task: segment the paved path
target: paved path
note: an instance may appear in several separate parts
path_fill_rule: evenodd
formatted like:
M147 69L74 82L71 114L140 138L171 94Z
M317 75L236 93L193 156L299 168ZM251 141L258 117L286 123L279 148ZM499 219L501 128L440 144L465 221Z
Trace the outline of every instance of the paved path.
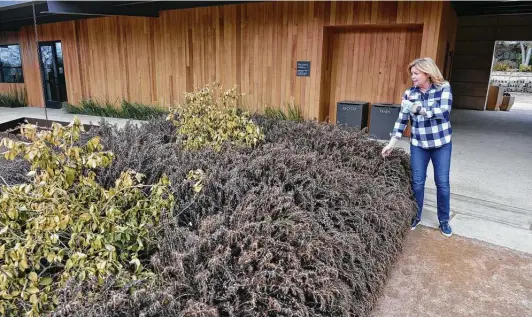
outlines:
M45 115L44 108L29 107L19 108L8 108L0 107L0 123L2 123L24 117L28 117L38 119L45 119ZM63 109L47 109L48 117L50 120L71 122L74 118L73 114L66 113ZM76 115L83 124L98 124L103 117L83 115ZM120 127L124 126L129 121L135 123L139 123L143 121L115 118L106 118L104 120L112 124L116 124Z
M519 111L521 110L532 111L532 93L527 93L511 92L510 95L515 96L515 100L514 104L510 110L510 112Z
M437 230L419 227L408 235L403 252L391 272L383 291L371 316L374 317L532 317L532 255L518 252L482 242L461 237L445 238Z

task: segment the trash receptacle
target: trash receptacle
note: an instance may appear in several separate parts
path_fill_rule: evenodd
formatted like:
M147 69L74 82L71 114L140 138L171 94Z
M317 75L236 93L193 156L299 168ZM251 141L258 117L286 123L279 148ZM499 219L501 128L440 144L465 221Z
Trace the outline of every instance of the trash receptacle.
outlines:
M401 110L401 105L395 104L377 103L372 105L370 120L369 131L370 136L379 139L390 139L390 133L393 131L394 125L398 117Z
M337 103L337 110L336 123L338 124L345 125L351 127L357 127L360 129L367 127L367 123L369 102L344 100Z

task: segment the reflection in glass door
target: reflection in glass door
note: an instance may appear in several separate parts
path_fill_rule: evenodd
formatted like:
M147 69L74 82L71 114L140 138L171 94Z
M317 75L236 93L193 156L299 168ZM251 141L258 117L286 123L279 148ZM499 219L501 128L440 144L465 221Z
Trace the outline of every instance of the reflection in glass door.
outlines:
M43 87L44 89L46 107L53 108L60 108L62 102L67 101L66 86L63 57L61 43L60 41L55 41L53 42L43 42L39 43L39 47L41 56L42 64Z

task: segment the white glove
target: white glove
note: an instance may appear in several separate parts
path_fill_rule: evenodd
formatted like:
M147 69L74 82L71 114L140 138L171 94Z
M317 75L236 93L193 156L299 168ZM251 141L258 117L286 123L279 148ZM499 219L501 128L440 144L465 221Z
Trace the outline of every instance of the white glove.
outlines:
M393 137L392 137L388 143L383 149L381 153L383 157L386 157L390 155L398 140L397 138Z
M402 100L401 105L401 112L406 114L411 112L411 111L413 104L411 101L407 100Z
M424 111L424 108L422 106L421 102L415 101L417 102L414 102L410 109L410 113L411 111L412 115L414 115L423 114L420 112ZM418 107L420 108L418 113Z
M412 115L420 115L425 116L426 114L426 109L423 107L421 102L415 101L410 108L410 113L411 111ZM420 107L419 109L419 113L418 111L418 107Z
M412 103L411 101L407 100L403 100L401 104L402 109L400 110L404 113L412 113L412 115L416 115L420 114L421 115L425 115L426 113L425 109L422 107L419 112L418 114L417 111L418 106L422 106L421 102L415 101L417 102Z

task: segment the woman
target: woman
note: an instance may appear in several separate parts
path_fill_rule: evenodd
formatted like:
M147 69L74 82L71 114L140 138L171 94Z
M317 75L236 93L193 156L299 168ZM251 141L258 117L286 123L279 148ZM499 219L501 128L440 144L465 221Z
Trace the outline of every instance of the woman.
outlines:
M400 139L409 119L411 120L411 140L410 144L412 179L412 184L417 206L417 214L412 223L411 229L414 230L420 222L422 213L427 166L430 160L433 164L435 181L437 189L437 208L440 230L444 236L449 237L453 234L449 224L450 216L450 191L449 176L452 147L451 136L452 132L449 115L452 107L452 94L450 85L443 77L437 66L431 58L419 58L409 64L408 68L414 86L406 90L401 104L402 110L395 124L390 141L382 150L382 154L385 158L391 153L398 139Z

